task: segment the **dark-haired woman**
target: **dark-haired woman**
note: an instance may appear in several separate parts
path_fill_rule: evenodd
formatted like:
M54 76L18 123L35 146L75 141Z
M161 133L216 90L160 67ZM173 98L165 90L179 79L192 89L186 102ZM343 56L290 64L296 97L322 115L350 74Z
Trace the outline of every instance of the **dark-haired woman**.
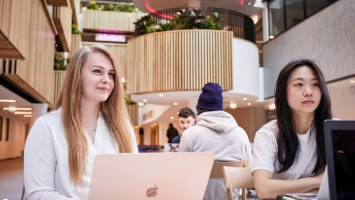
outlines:
M275 100L277 115L277 120L272 121L263 126L256 134L254 142L254 149L252 173L254 177L254 181L257 195L260 199L265 199L274 198L278 195L288 193L299 193L317 190L320 186L326 164L323 123L325 119L332 119L330 99L324 78L321 71L315 63L309 60L297 60L289 63L282 69L277 80L275 94Z

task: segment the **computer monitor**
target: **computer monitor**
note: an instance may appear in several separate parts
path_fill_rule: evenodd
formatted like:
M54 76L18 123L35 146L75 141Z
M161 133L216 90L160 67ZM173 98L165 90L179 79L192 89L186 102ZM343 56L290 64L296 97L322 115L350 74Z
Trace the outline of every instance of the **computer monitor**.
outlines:
M326 120L324 124L325 132L325 140L327 159L328 168L329 190L330 200L336 200L355 199L355 121L335 120Z

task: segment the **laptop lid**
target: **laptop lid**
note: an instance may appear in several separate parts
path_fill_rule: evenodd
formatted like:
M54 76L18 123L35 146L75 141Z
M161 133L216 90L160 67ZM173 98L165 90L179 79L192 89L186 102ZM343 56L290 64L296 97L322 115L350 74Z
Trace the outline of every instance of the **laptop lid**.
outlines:
M335 200L355 199L355 121L326 120L324 124L325 130L325 141L328 167L329 191L330 195L330 199Z
M156 200L190 200L203 199L209 177L214 160L214 153L146 153L144 154L127 154L105 155L97 155L94 162L92 178L89 195L89 200L95 200L99 199L112 200L122 199L139 200L149 199Z

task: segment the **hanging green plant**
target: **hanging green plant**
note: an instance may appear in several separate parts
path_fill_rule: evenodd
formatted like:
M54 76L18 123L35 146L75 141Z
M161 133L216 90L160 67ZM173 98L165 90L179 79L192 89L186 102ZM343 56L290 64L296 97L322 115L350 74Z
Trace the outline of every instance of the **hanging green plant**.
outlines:
M55 57L54 62L54 70L63 70L63 71L67 70L67 66L66 66L64 57L61 55L59 55Z
M135 102L130 99L130 96L126 94L124 97L126 104L131 105L133 105L137 103Z
M86 8L87 6L87 9L94 10L99 10L99 6L97 5L96 1L91 1L87 4Z
M72 24L72 34L80 34L83 32L79 31L79 30L76 24Z
M218 12L216 12L211 15L212 16L207 16L204 24L204 28L207 29L220 30L221 28L221 24L219 22L222 16L222 14Z
M156 32L154 20L152 16L151 15L147 15L143 17L133 24L135 24L135 36L144 35L144 34Z

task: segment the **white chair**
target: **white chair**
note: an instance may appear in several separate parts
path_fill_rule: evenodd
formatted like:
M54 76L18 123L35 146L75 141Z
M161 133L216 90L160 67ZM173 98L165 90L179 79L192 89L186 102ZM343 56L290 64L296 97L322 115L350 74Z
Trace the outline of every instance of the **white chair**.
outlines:
M224 166L223 168L224 178L224 182L225 186L227 189L227 196L228 200L232 200L233 198L233 191L232 193L233 188L242 188L242 200L246 200L246 188L254 188L254 182L253 177L251 174L251 168L249 167L232 167Z

